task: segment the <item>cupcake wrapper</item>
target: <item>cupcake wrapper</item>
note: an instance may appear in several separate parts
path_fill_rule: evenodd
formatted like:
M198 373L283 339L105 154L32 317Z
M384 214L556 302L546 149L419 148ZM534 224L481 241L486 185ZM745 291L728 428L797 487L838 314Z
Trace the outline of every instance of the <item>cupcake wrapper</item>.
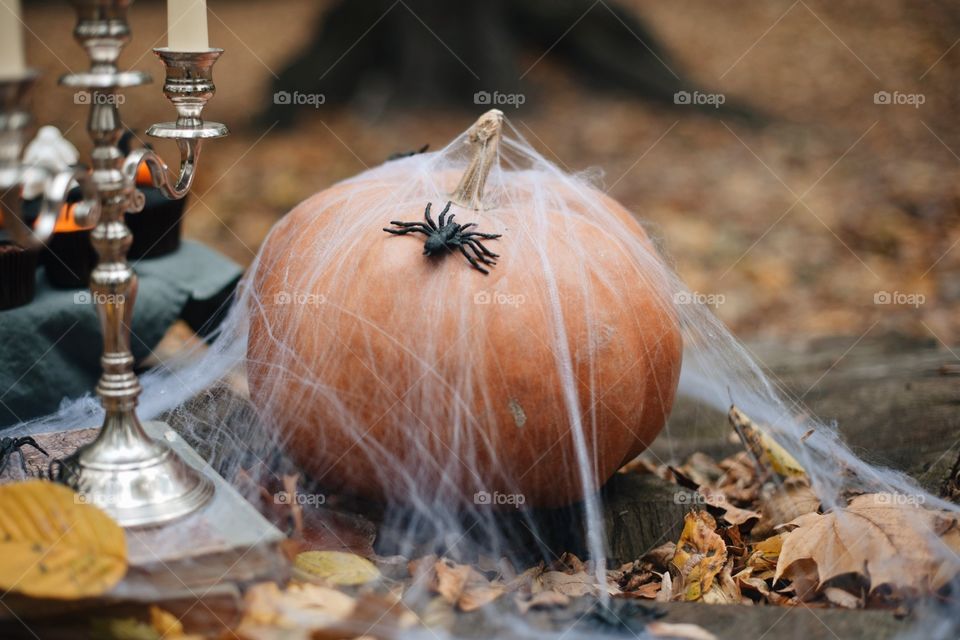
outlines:
M35 250L21 250L11 251L0 251L0 310L10 309L24 305L32 301L35 293L36 273L39 256L39 252Z
M126 215L125 220L133 235L133 242L127 256L132 260L157 257L174 252L180 247L182 221L185 205L185 199L177 200L167 200L157 188L141 188L147 200L145 208L139 213Z

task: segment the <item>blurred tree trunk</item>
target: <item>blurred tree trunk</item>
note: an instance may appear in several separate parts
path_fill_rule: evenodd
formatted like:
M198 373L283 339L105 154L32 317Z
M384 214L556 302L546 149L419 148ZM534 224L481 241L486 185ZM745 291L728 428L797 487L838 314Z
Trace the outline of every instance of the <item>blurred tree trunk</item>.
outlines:
M484 103L477 93L521 94L527 106L537 101L531 86L541 67L560 65L580 81L597 90L618 92L672 106L674 92L693 89L658 40L641 19L608 0L462 0L452 3L441 0L340 0L320 16L310 42L280 74L271 91L324 94L326 104L352 103L363 109L378 109L387 104L413 106L432 105L466 107ZM275 102L258 117L261 122L291 124L299 109ZM724 115L739 111L728 105Z

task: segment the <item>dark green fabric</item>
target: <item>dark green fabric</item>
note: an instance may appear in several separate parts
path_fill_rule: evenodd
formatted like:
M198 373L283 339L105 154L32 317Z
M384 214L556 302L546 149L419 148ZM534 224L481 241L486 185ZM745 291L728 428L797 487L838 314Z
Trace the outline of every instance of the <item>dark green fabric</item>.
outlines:
M102 348L101 330L88 290L60 290L50 287L42 271L38 269L36 297L32 303L15 309L0 312L0 425L9 426L56 410L64 398L74 398L92 391L100 372L99 360ZM139 361L146 357L176 320L185 315L196 318L200 309L209 318L216 307L227 301L242 272L240 266L223 256L199 244L185 241L176 252L161 257L139 261L135 266L140 283L134 310L131 344L135 358Z

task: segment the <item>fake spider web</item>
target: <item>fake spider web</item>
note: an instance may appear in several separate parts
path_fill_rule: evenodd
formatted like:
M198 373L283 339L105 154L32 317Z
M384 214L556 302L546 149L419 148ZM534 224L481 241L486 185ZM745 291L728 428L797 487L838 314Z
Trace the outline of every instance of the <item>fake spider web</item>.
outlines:
M234 304L210 348L193 351L142 378L141 419L165 415L237 489L248 493L297 468L289 453L305 441L291 442L289 430L274 423L278 403L295 403L283 411L325 418L299 427L314 430L317 452L332 440L354 443L324 454L338 474L347 462L370 472L365 481L383 489L382 527L388 552L414 557L430 550L454 554L466 562L480 554L513 558L521 566L538 557L551 562L551 527L582 529L585 550L602 585L607 551L596 464L604 432L581 392L584 384L595 399L604 394L594 381L575 379L571 372L597 370L598 351L577 349L579 337L566 335L564 314L575 312L558 297L557 272L575 265L583 286L580 297L589 340L601 340L607 328L595 325L596 286L615 291L641 283L656 293L656 305L679 324L684 344L679 394L725 414L732 400L802 463L825 510L846 504L843 495L857 491L923 496L927 505L957 513L958 507L926 493L905 475L866 464L846 448L834 426L795 417L792 404L779 395L747 351L669 268L655 245L615 214L594 177L566 173L538 154L508 122L483 195L492 208L478 214L453 208L459 222L477 222L476 232L523 234L526 250L536 254L529 280L546 293L532 297L528 284L514 279L493 287L456 252L442 258L444 270L476 282L474 295L454 301L442 294L447 281L413 281L399 271L391 281L365 281L363 242L395 221L421 221L426 202L439 212L471 159L467 131L441 150L388 161L308 199L275 226L241 284ZM482 500L464 501L462 495L490 493L494 486L509 486L510 479L485 477L495 465L484 429L499 430L461 408L504 399L477 397L496 385L478 363L500 358L505 368L521 349L502 354L483 341L483 314L510 312L510 304L530 304L542 304L543 323L524 339L546 341L554 357L537 365L560 382L552 397L569 421L567 456L546 447L535 463L559 488L574 485L585 495L581 508L566 513L579 521L559 525L525 509L496 509ZM294 333L304 326L342 325L346 313L359 331L384 332L385 323L349 306L357 288L375 288L387 299L408 299L396 313L398 332L390 339L417 357L404 361L408 378L429 380L377 420L394 437L385 443L367 437L370 419L356 411L359 402L387 393L375 380L394 377L396 362L361 353L370 375L346 390L336 368L342 348L330 334L307 343ZM14 433L34 433L99 422L99 408L90 397L67 403L57 414L20 426ZM330 498L349 490L350 481L314 472L309 486ZM596 237L629 257L621 273L605 272ZM594 242L558 241L557 220L591 228ZM457 341L463 336L452 376L439 380L431 366ZM310 244L308 257L298 239L324 218L324 239ZM260 398L251 399L250 371L284 383L261 384ZM524 213L510 230L497 225L498 209ZM492 239L483 242L499 256L493 275L513 258ZM426 235L394 239L419 255ZM536 417L521 410L522 429L536 429ZM676 441L669 423L658 437L669 446ZM646 374L642 365L627 375L641 385ZM293 254L308 268L289 269L285 260ZM450 435L439 448L434 429L446 429ZM942 638L954 632L945 617ZM905 559L893 557L883 560L895 567ZM251 343L251 324L261 328ZM280 304L284 323L275 322Z

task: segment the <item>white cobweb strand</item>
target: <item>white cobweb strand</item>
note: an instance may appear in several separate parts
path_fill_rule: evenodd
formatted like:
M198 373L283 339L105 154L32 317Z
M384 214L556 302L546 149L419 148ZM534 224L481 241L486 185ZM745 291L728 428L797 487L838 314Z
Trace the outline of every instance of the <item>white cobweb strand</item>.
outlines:
M795 417L795 407L777 392L750 355L705 305L694 302L686 287L666 266L647 241L637 238L596 198L596 188L580 176L568 175L541 156L507 123L498 160L487 182L487 198L505 204L518 197L527 211L520 233L546 236L547 210L603 230L630 254L638 275L659 290L680 322L685 348L680 393L725 413L733 400L802 463L826 508L840 505L845 490L884 491L924 497L928 505L957 512L957 507L926 493L905 475L869 465L855 456L842 442L834 427ZM252 315L271 302L258 299L252 283L263 266L261 253L254 262L238 292L237 299L210 349L194 351L144 377L140 413L144 419L166 414L189 441L206 443L205 455L228 480L235 480L238 470L273 475L286 444L276 430L266 428L244 396L248 363L248 329ZM381 480L404 487L409 499L387 507L395 529L413 539L425 524L453 546L470 544L468 534L485 538L488 553L510 553L512 541L499 524L500 513L489 509L471 508L465 521L462 505L454 507L441 498L474 483L469 470L479 453L490 451L489 437L454 406L445 406L444 418L452 416L453 447L459 460L417 459L416 450L429 451L429 437L411 431L408 452L389 451L373 442L358 443L359 452L383 463ZM571 337L567 336L554 271L557 260L580 260L585 274L595 258L587 251L568 245L574 255L556 257L545 243L536 244L543 282L550 294L549 339L553 341L555 362L542 365L555 367L563 384L558 396L570 420L575 460L545 458L541 464L555 465L557 476L576 474L582 486L594 489L598 432L594 413L583 408L573 371L576 355L570 352ZM425 201L444 202L448 196L436 175L466 166L465 133L441 151L386 163L346 181L355 185L352 198L381 182L398 184L390 204L411 202L411 220ZM302 381L313 391L298 401L303 407L322 402L340 415L339 425L325 426L361 434L366 426L347 407L337 390L325 384L323 354L299 353L288 345L287 327L267 325L269 348L252 351L290 372L305 369L318 372L315 379ZM317 249L312 271L281 274L292 291L313 291L312 282L323 271L334 270L344 287L381 286L385 283L354 282L350 256L363 229L387 223L380 211L357 213L335 221L339 242ZM89 397L66 403L57 413L17 427L16 433L33 433L96 424L100 412ZM606 536L598 496L592 490L584 502L582 524L594 572L602 585L605 581ZM424 392L458 396L463 407L473 405L477 372L465 363L462 378ZM409 461L441 471L449 486L424 488ZM599 274L595 282L616 290L624 274ZM534 519L521 514L522 523L538 541L543 533ZM476 308L464 308L456 322L469 323ZM441 311L427 307L422 312L427 322ZM440 345L427 344L420 353L440 353ZM440 397L426 397L416 406L427 407ZM570 192L561 197L552 190L559 183ZM672 443L669 425L658 438ZM521 181L526 187L522 194L514 186ZM340 210L351 211L349 197ZM407 463L393 462L402 452ZM590 331L601 334L601 328L590 325ZM292 312L309 314L309 307Z

